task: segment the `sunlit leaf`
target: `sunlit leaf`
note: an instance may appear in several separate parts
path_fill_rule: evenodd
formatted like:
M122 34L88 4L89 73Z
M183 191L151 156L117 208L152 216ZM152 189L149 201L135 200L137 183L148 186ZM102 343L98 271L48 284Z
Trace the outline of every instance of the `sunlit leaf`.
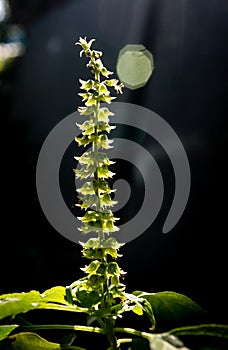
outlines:
M228 345L228 325L210 324L200 324L202 325L182 327L174 329L168 333L171 335L177 336L179 338L188 346L193 349L202 350L226 350Z
M143 308L143 310L145 314L149 320L151 324L150 330L154 330L156 326L156 322L153 310L150 303L145 299L143 303L142 302Z
M31 310L42 309L47 309L68 311L77 312L84 312L87 310L70 305L64 298L62 293L64 287L57 287L50 290L46 291L47 295L43 293L42 295L37 291L32 291L25 293L26 292L19 293L5 294L0 296L0 319L10 316L14 316L20 313L25 313ZM59 300L54 302L51 300Z
M90 308L95 305L96 305L100 302L101 298L97 292L93 290L93 291L80 290L76 292L76 297L82 307Z
M153 310L154 315L156 320L156 330L164 331L169 330L173 328L188 324L190 325L200 323L205 316L205 311L196 303L186 296L178 293L167 291L168 292L150 293L140 292L138 291L133 293L141 298L148 300Z
M15 325L15 324L13 325L0 325L0 341L7 337L12 331L18 327L19 327L19 325Z
M190 349L184 346L184 345L178 338L174 337L171 339L164 339L162 336L158 335L150 335L152 336L148 338L150 349L151 350L178 350L176 349L183 350L190 350Z
M62 286L56 286L52 288L45 291L41 294L42 298L43 301L47 302L51 302L63 304L68 305L68 302L66 302L65 297L66 292L66 288Z
M48 341L40 336L34 333L30 332L23 332L10 336L2 341L0 343L0 350L55 350L59 349L64 350L62 349L69 350L87 350L85 349L80 347L68 345L69 344L60 344ZM75 340L75 335L74 338Z
M112 315L109 308L107 308L103 307L102 309L95 311L88 316L87 321L87 325L89 326L93 323L98 319L102 318L103 317L112 316Z
M132 311L138 315L143 315L143 311L142 307L136 304L133 308Z
M49 342L35 333L28 332L24 332L9 337L2 342L0 344L0 350L43 350L47 349L48 350L52 350L61 349L60 344Z

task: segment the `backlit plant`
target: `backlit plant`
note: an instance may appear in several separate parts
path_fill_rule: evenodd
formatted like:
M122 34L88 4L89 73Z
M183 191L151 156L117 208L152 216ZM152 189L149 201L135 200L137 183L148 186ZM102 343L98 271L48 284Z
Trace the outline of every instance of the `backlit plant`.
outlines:
M109 166L113 164L104 151L111 147L112 141L108 136L113 127L108 119L114 115L108 108L114 98L110 92L111 88L117 93L122 93L123 85L116 79L109 79L112 74L103 64L101 58L102 52L91 49L94 39L87 42L86 38L80 38L78 43L82 49L79 56L85 55L88 60L87 66L91 71L93 78L86 81L80 80L82 93L79 93L85 105L78 108L79 113L85 117L84 123L78 126L81 131L81 136L76 138L79 147L86 147L86 151L79 157L75 157L80 167L74 170L76 177L82 181L82 185L78 190L78 205L82 210L81 225L82 238L89 237L82 245L82 256L89 262L82 269L84 276L67 287L57 286L43 292L33 291L22 293L5 294L0 296L0 319L4 322L0 327L0 350L14 349L21 350L64 349L87 350L77 344L77 339L73 336L61 343L54 343L46 340L38 334L40 330L50 330L55 329L73 333L86 332L103 334L107 339L102 348L112 350L122 349L135 350L173 350L177 349L216 350L227 350L228 332L228 327L224 325L208 324L199 324L200 320L205 320L205 312L194 302L184 295L172 292L149 293L138 291L131 293L127 293L123 281L125 273L118 265L119 250L121 246L112 234L118 230L112 208L115 203L112 198L112 191L109 181L114 175ZM37 309L68 311L74 313L83 313L87 315L86 324L80 325L45 324L38 325L32 324L22 318L20 314ZM138 330L131 328L119 327L118 322L125 312L132 312L139 316L145 315L150 325L146 331ZM90 349L102 349L96 342Z

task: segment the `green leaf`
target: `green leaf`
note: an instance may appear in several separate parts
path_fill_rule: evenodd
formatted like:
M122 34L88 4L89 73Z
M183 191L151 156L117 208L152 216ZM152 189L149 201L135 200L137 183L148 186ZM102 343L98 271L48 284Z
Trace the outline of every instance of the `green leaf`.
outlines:
M143 310L145 314L151 323L151 328L149 329L153 330L155 329L156 323L155 317L151 305L148 300L145 299L143 303Z
M12 325L0 325L0 341L7 337L11 332L19 326L20 325L15 325L16 324Z
M48 350L52 350L61 349L60 344L49 342L41 337L34 333L28 332L24 332L9 337L0 343L0 350L43 350L47 349Z
M144 312L146 316L147 316L151 323L151 329L154 330L155 326L155 318L153 312L153 310L148 300L145 299L133 294L127 293L123 293L123 294L126 298L125 305L126 303L126 307L125 311L129 311L131 310L135 313L141 316Z
M184 345L179 339L175 337L164 339L162 336L158 335L152 335L148 338L150 349L151 350L178 350L176 349L183 350L191 350L188 348L184 347Z
M141 305L136 304L133 308L132 311L138 315L142 316L143 314L143 309Z
M0 319L11 316L14 316L20 313L25 313L32 310L41 309L47 309L68 311L77 312L87 312L87 309L83 309L76 306L70 305L63 297L60 291L61 287L57 287L50 290L46 291L47 295L45 293L41 294L37 291L32 291L25 293L26 292L19 293L5 294L0 296ZM54 302L51 300L59 300Z
M45 291L41 294L42 298L42 301L58 303L66 305L70 304L66 301L65 297L66 293L66 288L62 286L56 286L52 288Z
M168 333L171 335L177 336L188 346L198 350L226 350L228 345L228 325L210 324L202 324L197 326L190 326L173 329Z
M48 341L36 334L31 332L24 332L14 335L10 336L2 341L0 343L0 350L55 350L59 349L72 350L87 350L85 349L80 347L55 343L51 342Z
M35 291L31 291L28 293L19 293L5 294L0 296L0 319L2 319L9 316L13 316L19 313L28 311L36 308L37 306L37 301L41 302L41 297L39 292Z
M95 311L91 313L92 314L88 316L87 321L87 325L89 326L98 319L105 318L103 317L108 317L112 316L112 315L109 308L107 308L103 307L102 309L98 310Z
M190 326L174 329L168 333L173 334L177 336L203 336L218 337L223 338L228 340L228 325L210 324L202 324L204 325Z
M204 320L205 316L205 311L196 303L186 296L178 293L167 291L168 292L148 293L138 291L133 293L133 294L145 299L148 300L153 310L154 315L156 320L156 331L164 331L181 326L185 325L189 325L198 324Z
M76 292L76 297L77 299L80 303L82 307L90 308L95 305L99 303L101 298L97 292L93 290L94 291L90 291L80 290Z

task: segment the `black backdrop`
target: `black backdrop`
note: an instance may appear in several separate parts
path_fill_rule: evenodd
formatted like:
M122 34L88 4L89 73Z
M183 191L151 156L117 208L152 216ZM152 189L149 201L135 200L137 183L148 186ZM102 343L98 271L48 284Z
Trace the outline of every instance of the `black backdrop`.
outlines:
M83 266L79 246L69 241L54 230L45 217L38 202L35 180L36 164L40 149L47 135L58 122L74 111L81 102L77 96L79 88L78 79L86 77L85 62L79 58L79 49L73 45L81 35L96 39L96 47L104 52L104 63L114 72L119 50L126 44L143 44L154 54L155 71L145 87L132 91L127 89L117 100L137 104L152 110L164 118L173 128L180 138L188 155L192 177L190 198L181 220L171 232L166 235L160 233L169 207L174 184L168 159L165 155L159 161L165 175L166 201L153 225L142 235L122 248L123 256L119 263L127 273L126 281L129 291L137 289L151 291L172 290L186 294L211 312L217 322L227 322L227 298L226 187L226 157L227 135L225 114L227 91L227 26L228 6L227 1L133 0L79 0L69 2L30 21L27 25L27 52L10 74L10 93L2 99L2 134L5 138L2 150L2 171L4 179L2 183L1 276L0 292L24 291L32 289L44 290L55 285L67 285L80 276L79 267ZM73 176L69 165L67 177L62 179L62 187L73 193ZM123 165L118 176L125 174Z

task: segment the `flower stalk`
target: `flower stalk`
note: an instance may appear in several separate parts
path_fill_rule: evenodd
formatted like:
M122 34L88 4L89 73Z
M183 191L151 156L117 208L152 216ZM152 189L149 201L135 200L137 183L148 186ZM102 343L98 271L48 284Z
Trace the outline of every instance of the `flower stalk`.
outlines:
M107 107L101 107L102 103L110 104L114 98L108 89L112 88L118 93L122 93L123 84L116 79L108 79L112 73L104 66L101 57L103 52L91 49L94 39L87 42L86 38L80 38L77 44L81 46L80 56L85 55L89 60L87 67L92 69L93 78L86 81L79 79L83 93L78 93L85 105L78 108L79 113L88 118L81 126L77 124L83 135L75 139L79 146L90 147L81 157L75 157L81 167L74 170L76 177L84 181L82 187L77 190L80 203L77 205L86 213L79 218L82 222L80 229L84 236L95 232L98 238L91 238L85 243L81 243L83 247L82 253L85 258L89 259L90 264L82 269L87 276L75 283L71 291L73 296L72 300L82 306L86 298L90 300L90 316L87 324L97 321L104 329L112 349L118 349L116 337L113 331L120 307L120 303L126 299L124 295L125 286L120 282L120 278L124 273L115 261L119 257L118 250L121 245L110 235L119 230L115 224L118 219L113 216L112 208L116 203L111 196L113 191L110 187L109 180L115 175L108 167L113 164L104 151L110 148L113 141L109 139L109 133L116 127L110 125L109 118L114 115Z

